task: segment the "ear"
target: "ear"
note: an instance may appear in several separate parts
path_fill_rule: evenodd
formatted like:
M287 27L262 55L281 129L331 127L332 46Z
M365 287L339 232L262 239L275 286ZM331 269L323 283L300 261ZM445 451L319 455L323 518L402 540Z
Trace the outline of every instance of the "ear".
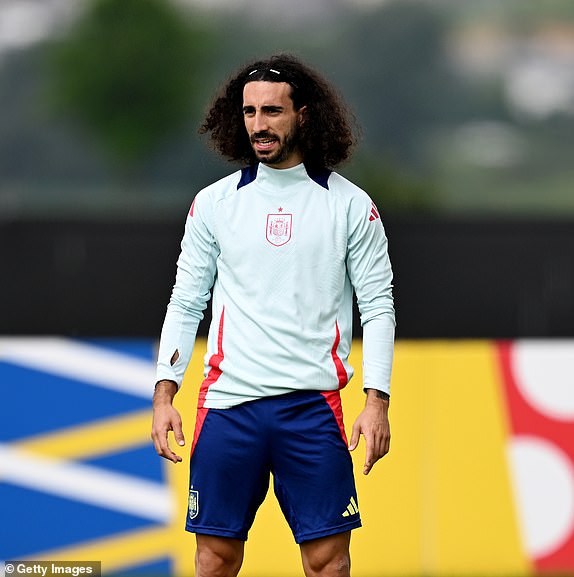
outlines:
M298 117L299 125L303 125L305 123L307 116L307 107L308 106L304 105L297 111L298 113Z

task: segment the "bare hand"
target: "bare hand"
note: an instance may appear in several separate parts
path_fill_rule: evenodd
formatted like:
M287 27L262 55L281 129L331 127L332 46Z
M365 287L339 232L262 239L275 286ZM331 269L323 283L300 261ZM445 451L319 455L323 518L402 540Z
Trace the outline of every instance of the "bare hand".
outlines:
M366 456L363 472L366 476L377 461L388 453L390 448L390 426L388 418L388 413L389 401L379 397L375 389L368 389L365 407L356 420L353 426L351 439L348 450L353 451L358 445L361 433L364 436L366 444Z
M173 398L177 390L176 384L170 381L161 381L156 387L153 399L153 416L151 437L158 455L167 459L175 463L183 461L181 457L171 450L168 439L168 432L173 431L176 441L179 446L185 446L185 441L182 429L182 421L179 413L172 405Z

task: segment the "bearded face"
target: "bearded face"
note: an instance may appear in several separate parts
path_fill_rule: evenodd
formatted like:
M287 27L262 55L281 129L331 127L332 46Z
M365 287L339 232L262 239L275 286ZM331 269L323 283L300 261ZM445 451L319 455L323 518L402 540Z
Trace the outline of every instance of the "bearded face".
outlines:
M298 111L294 110L293 102L290 96L291 86L286 83L259 81L253 81L245 85L244 92L243 111L245 126L256 158L261 162L277 168L286 168L294 166L303 161L299 146L299 127L302 120L304 107Z

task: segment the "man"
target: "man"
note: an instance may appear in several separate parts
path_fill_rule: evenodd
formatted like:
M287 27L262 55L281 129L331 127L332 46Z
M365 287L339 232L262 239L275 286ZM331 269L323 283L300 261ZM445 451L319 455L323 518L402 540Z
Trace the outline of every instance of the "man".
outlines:
M349 576L350 531L361 525L350 456L362 433L366 442L365 475L389 449L390 433L387 413L394 338L392 275L384 230L378 212L368 195L331 169L347 159L355 142L350 116L333 88L317 73L291 55L279 55L247 65L228 82L214 102L200 131L209 134L216 148L226 157L248 165L199 192L194 200L186 224L176 281L165 319L160 343L152 436L158 454L176 463L182 460L168 445L168 431L173 431L177 444L184 445L181 417L171 404L192 353L197 327L213 289L213 311L191 455L189 505L186 529L197 534L196 573L199 577L236 576L242 564L245 539L273 474L275 495L299 545L306 577ZM354 374L347 362L351 346L353 288L356 294L362 322L365 408L356 419L349 446L344 431L339 391Z

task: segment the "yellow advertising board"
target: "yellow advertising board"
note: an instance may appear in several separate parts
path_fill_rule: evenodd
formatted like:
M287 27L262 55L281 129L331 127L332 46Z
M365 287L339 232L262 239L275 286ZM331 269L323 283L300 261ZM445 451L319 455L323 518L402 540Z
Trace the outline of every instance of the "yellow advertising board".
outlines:
M505 451L507 425L498 381L496 352L489 342L406 342L397 344L392 385L391 420L391 452L366 477L361 474L364 457L364 442L353 454L357 479L363 528L355 531L352 538L353 573L360 576L404 575L525 575L531 570L521 546ZM271 566L276 577L301 574L299 552L271 491L258 515L247 543L243 575L268 577ZM177 404L184 417L188 445L191 440L197 387L202 374L201 355L196 351L193 365L189 370ZM351 430L353 419L361 410L364 398L361 388L360 342L355 342L350 363L358 370L353 380L342 393L347 432ZM171 467L175 490L180 497L179 526L184 527L187 486L186 464ZM193 537L174 530L180 552L181 574L191 574L193 560Z
M514 576L574 573L574 341L466 341L399 341L396 346L390 415L392 436L391 451L367 476L362 475L364 441L353 454L363 527L352 533L352 573L358 577L409 576ZM48 339L0 339L0 376L4 382L19 383L28 393L25 403L29 426L19 427L18 414L6 413L0 446L0 494L6 519L0 544L0 559L100 560L105 573L193 575L194 536L184 531L188 489L188 468L198 391L203 375L204 341L199 340L176 403L183 417L187 445L179 450L185 461L176 465L156 457L150 442L150 401L154 370L151 340L146 360L134 344L93 343ZM242 574L247 577L285 577L302 574L299 550L270 490L249 536ZM347 434L362 406L360 341L354 342L351 359L357 375L342 393ZM5 388L9 406L17 405L9 397L13 388Z

